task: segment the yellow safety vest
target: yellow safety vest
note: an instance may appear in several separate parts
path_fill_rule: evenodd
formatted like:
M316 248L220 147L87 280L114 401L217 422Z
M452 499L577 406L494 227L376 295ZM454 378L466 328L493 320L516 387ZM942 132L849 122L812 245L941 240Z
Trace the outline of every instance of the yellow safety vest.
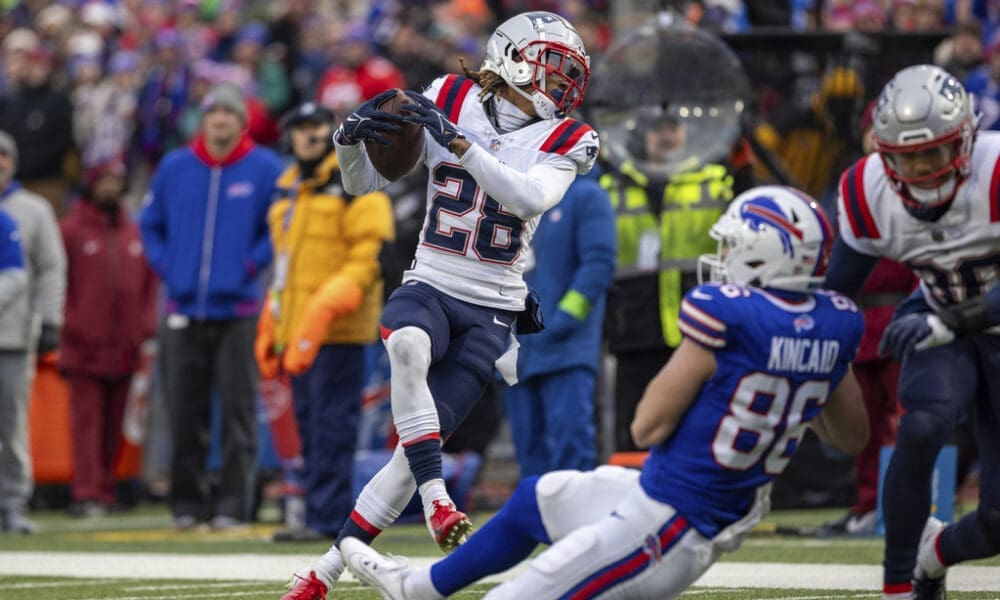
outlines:
M624 166L621 174L607 173L599 181L611 198L615 210L618 241L618 255L615 278L622 279L647 274L656 269L659 275L659 304L663 338L668 347L676 347L681 342L681 334L677 324L682 296L682 272L696 272L698 256L715 252L717 242L708 235L709 230L725 210L733 195L733 178L722 165L708 164L698 170L674 175L665 187L662 207L659 215L652 214L647 195L648 178L628 165ZM647 243L651 237L660 244L656 265L640 264L641 245Z

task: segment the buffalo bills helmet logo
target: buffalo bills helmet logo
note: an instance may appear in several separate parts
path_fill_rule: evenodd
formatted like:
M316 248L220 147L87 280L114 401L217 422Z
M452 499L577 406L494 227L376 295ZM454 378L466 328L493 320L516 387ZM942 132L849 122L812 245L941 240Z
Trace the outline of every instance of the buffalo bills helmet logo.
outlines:
M792 240L793 236L799 240L803 240L803 232L798 226L786 217L778 203L768 196L761 196L750 199L740 207L740 217L755 229L760 229L765 225L774 228L780 236L784 252L791 257L795 256Z

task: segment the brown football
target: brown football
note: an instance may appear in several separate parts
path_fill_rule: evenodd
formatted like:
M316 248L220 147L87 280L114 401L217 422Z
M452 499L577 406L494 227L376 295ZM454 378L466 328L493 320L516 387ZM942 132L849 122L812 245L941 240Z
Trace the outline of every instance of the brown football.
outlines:
M424 134L422 125L413 123L404 123L402 129L399 133L387 133L383 134L390 140L390 146L384 146L376 142L365 142L365 147L369 158L376 169L383 177L393 181L397 180L414 168L418 161L423 149L424 141ZM407 114L399 107L410 101L402 90L396 89L396 95L385 100L378 108L382 111L400 115Z

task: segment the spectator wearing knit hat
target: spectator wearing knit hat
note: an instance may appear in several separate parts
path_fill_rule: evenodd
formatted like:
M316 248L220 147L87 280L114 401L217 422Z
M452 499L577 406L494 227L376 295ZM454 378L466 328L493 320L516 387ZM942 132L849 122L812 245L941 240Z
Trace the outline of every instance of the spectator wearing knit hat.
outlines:
M51 206L44 198L23 188L13 177L18 161L18 148L12 136L0 130L0 208L15 220L21 238L25 268L29 284L29 293L20 297L12 307L0 314L0 529L5 532L31 533L35 526L26 518L27 504L33 493L33 476L27 440L27 418L31 368L28 361L33 353L43 355L58 348L65 298L66 258L59 234L58 224ZM41 334L33 325L41 320Z
M170 502L176 529L188 529L207 519L216 530L238 527L251 517L257 446L256 431L257 370L252 351L261 298L257 275L271 263L272 251L266 218L282 163L272 151L256 146L247 134L247 108L242 92L233 84L218 84L205 95L202 105L201 131L190 146L171 151L163 158L154 176L139 223L148 260L166 287L166 316L158 334L161 362L161 382L172 425L173 449ZM205 464L208 447L212 387L221 399L223 460L217 495L210 496Z
M155 334L157 296L155 276L145 260L138 228L122 205L127 177L124 162L114 157L84 171L85 196L73 205L61 223L62 235L68 258L67 302L59 366L70 386L73 445L72 514L79 516L102 515L116 500L113 470L122 442L122 421L131 380L138 368L141 344Z

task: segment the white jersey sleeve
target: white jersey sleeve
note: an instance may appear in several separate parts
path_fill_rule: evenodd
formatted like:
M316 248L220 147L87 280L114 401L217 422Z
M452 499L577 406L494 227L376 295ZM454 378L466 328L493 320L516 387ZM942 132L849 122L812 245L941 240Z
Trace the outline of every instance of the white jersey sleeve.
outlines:
M391 182L380 175L369 159L362 143L351 145L342 145L334 141L343 187L346 192L353 195L361 195L375 191Z
M473 144L461 159L460 164L475 178L477 182L487 193L498 201L508 210L520 218L526 220L539 215L559 203L565 193L576 176L576 172L567 161L556 161L544 162L531 167L527 172L521 172L511 168L483 150L480 146Z

